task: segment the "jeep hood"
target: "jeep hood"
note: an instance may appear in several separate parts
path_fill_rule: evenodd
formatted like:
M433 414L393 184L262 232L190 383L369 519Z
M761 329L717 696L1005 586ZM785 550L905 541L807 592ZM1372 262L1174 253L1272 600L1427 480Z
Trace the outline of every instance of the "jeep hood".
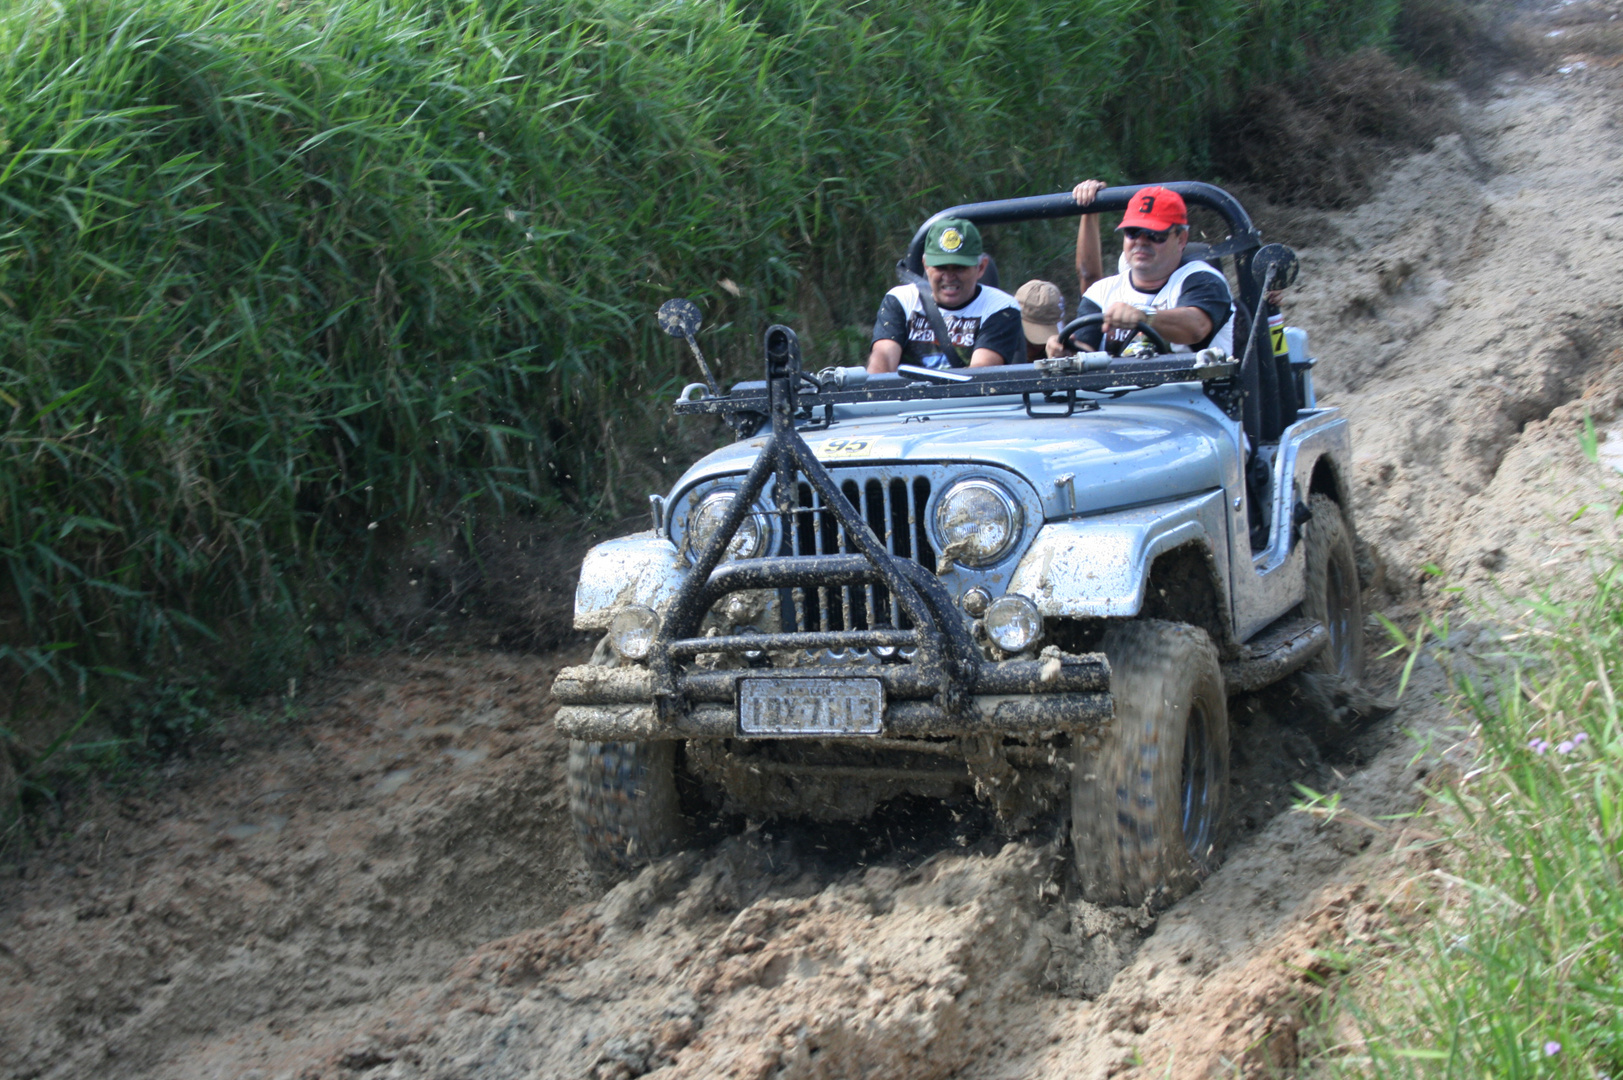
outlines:
M1174 499L1223 486L1225 476L1238 475L1234 439L1214 405L1197 392L1169 401L1122 400L1067 417L1030 418L1020 402L840 419L829 429L801 432L819 460L832 469L913 463L926 464L958 463L1007 469L1025 478L1043 501L1045 518L1058 518ZM672 490L673 502L695 484L748 470L768 440L766 432L715 451L692 466ZM1069 486L1057 484L1066 474L1074 478ZM1039 410L1062 410L1064 406L1046 405ZM1067 488L1074 488L1074 506Z

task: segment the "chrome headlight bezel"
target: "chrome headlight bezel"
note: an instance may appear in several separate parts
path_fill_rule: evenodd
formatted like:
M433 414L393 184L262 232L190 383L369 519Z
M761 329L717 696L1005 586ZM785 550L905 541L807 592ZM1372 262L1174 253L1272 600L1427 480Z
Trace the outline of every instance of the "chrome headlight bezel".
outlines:
M731 487L718 487L707 492L694 504L685 521L685 546L690 555L695 556L706 547L720 525L729 504L740 495L738 489ZM760 557L770 551L773 531L768 514L756 506L744 519L721 561L725 562Z
M957 541L964 539L963 531L950 529L948 520L955 500L990 493L993 497L993 506L1002 513L1003 538L994 544L983 544L954 553L953 561L964 567L977 570L992 566L1006 559L1020 548L1025 526L1025 512L1021 501L1002 483L985 476L972 476L955 480L936 498L932 522L936 542L940 551L945 552Z

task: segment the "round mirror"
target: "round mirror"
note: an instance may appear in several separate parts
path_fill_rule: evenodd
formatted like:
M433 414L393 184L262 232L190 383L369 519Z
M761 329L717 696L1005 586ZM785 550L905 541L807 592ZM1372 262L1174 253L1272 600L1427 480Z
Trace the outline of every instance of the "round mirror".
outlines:
M670 336L679 338L692 337L702 325L702 319L699 309L692 301L685 298L674 298L662 304L657 313L659 324L662 330Z
M1299 263L1295 252L1287 246L1279 244L1268 244L1259 249L1253 258L1251 270L1253 279L1260 289L1278 289L1290 287L1296 279L1299 268Z

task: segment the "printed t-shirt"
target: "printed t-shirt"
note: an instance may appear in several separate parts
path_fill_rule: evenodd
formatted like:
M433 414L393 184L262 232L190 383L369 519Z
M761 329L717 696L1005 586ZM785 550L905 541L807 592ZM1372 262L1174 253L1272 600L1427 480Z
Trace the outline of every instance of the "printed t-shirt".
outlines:
M1165 310L1181 307L1199 307L1211 320L1214 330L1208 337L1191 345L1172 343L1173 352L1191 352L1213 344L1233 354L1232 298L1227 282L1219 271L1206 262L1195 260L1180 266L1156 292L1143 292L1131 284L1131 275L1127 271L1097 281L1085 291L1078 307L1078 315L1101 312L1111 303L1123 301L1138 307ZM1076 340L1090 349L1100 348L1101 328L1093 325L1076 333ZM1137 335L1133 330L1112 331L1111 342L1118 349Z
M1021 325L1019 304L1011 295L996 288L981 284L971 302L958 309L939 308L952 342L963 351L966 363L978 347L996 351L1006 363L1024 362L1025 340ZM903 345L902 362L932 368L944 368L955 366L937 342L924 311L917 286L907 284L891 289L882 300L871 340L893 340Z

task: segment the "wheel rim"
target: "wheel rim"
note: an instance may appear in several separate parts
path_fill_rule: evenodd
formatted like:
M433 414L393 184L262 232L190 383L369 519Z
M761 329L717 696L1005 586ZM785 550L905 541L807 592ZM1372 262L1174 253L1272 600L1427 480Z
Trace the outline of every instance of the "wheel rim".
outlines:
M1216 795L1213 786L1216 769L1216 749L1209 736L1209 726L1204 703L1196 701L1192 706L1186 731L1182 768L1182 822L1184 838L1189 855L1197 861L1204 859L1212 841L1212 822Z
M1356 627L1352 626L1352 605L1348 591L1350 586L1348 575L1339 560L1331 559L1327 565L1326 626L1330 637L1328 652L1333 659L1337 673L1347 675L1353 670Z

